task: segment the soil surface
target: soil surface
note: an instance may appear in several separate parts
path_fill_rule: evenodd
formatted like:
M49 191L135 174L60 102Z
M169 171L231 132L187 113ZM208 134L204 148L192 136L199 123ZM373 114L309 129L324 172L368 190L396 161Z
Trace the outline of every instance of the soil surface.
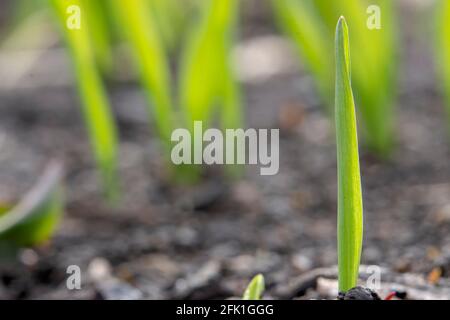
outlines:
M247 126L258 128L280 128L280 172L274 176L260 176L258 166L248 166L242 179L231 181L223 177L217 168L209 168L202 183L194 187L175 186L168 183L160 151L146 119L145 102L137 84L130 82L115 83L110 89L120 131L121 148L120 161L123 195L120 208L109 207L102 198L75 90L62 85L0 91L0 201L15 201L31 187L50 158L63 159L66 169L67 213L53 239L45 246L21 251L16 260L0 263L0 298L51 299L104 299L127 298L164 299L214 299L240 296L251 277L257 273L265 274L267 288L265 298L335 298L335 275L332 271L336 261L336 161L333 128L315 96L311 78L298 67L288 72L280 72L267 78L244 82ZM412 298L450 298L450 145L442 100L436 84L430 52L420 31L404 28L402 39L407 49L402 52L402 67L397 111L396 148L391 161L379 161L361 147L361 167L364 197L365 230L362 264L382 266L383 295L393 289L409 290ZM276 36L270 17L261 12L248 20L255 25L245 28L243 44L257 37ZM82 272L82 290L69 291L66 286L68 265L78 265ZM410 8L409 19L419 14Z

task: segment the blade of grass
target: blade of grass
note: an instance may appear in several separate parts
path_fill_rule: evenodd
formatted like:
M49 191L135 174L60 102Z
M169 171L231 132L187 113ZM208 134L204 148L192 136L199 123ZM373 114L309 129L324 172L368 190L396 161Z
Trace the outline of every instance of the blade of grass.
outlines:
M192 4L191 1L186 0L182 1L174 0L148 0L150 5L163 41L168 52L173 52L177 47L183 34L183 30L186 26L187 15Z
M229 91L229 84L234 81L230 68L229 58L231 49L232 37L238 5L237 0L207 0L202 3L202 16L199 24L194 27L188 39L181 61L180 88L180 105L185 114L189 127L196 121L202 121L208 124L212 117L213 107L223 103L224 98L233 101L237 105L231 106L232 112L241 112L237 102L235 91ZM239 121L237 115L234 120ZM222 75L225 69L227 74ZM238 122L232 125L239 126ZM233 94L234 97L227 96Z
M221 115L222 128L225 129L229 128L234 129L241 128L243 123L241 91L239 86L236 82L232 73L232 67L228 64L224 64L221 74L222 78L221 92L220 96L223 104Z
M368 6L368 2L363 1L343 0L339 2L340 14L347 16L353 31L352 52L357 53L353 61L353 78L357 101L361 103L361 111L368 147L378 155L384 158L388 157L391 151L393 143L393 113L392 108L394 95L396 57L394 45L395 31L392 26L393 16L393 3L389 1L375 0L370 3L379 6L381 14L380 29L371 30L366 26L368 17L366 10Z
M356 54L353 63L353 81L356 101L358 101L362 118L365 141L369 149L382 158L387 158L392 151L394 136L394 114L393 109L397 76L396 33L394 26L395 16L394 1L374 0L370 1L360 0L272 0L281 24L297 45L304 62L313 75L319 89L319 93L327 104L332 105L330 101L333 75L330 63L332 59L328 54L333 51L328 44L332 38L336 21L340 15L345 15L354 32L351 41L352 51ZM381 13L381 28L372 30L367 27L367 20L369 16L367 9L371 5L378 5Z
M327 107L332 105L331 99L327 98L332 96L332 82L328 79L332 79L332 49L329 43L332 43L330 35L314 10L313 4L309 1L287 0L273 0L272 3L277 19L285 31L294 41L300 54L303 58L303 62L317 80L317 84L320 96L326 99L330 99L324 101Z
M146 93L149 104L149 115L153 116L157 130L167 154L170 149L171 144L170 140L171 134L176 125L170 87L171 79L168 61L163 43L157 30L156 24L147 0L130 0L125 3L121 0L111 0L113 5L114 13L118 22L123 29L124 35L129 42L136 66L140 73L142 83Z
M167 54L163 39L155 18L155 13L152 9L148 0L129 0L126 4L121 0L111 0L110 7L117 24L122 30L122 35L128 41L136 68L139 72L142 84L145 90L148 103L148 111L150 122L156 126L156 130L163 148L163 153L167 160L170 176L180 183L191 183L198 180L199 172L195 166L183 165L174 167L169 160L172 144L171 137L173 130L181 125L176 115L171 90L172 78Z
M242 299L245 300L261 300L261 298L265 289L264 277L260 274L257 274L252 280L248 286L245 291Z
M235 129L242 128L243 124L242 106L241 101L242 101L240 89L233 76L231 73L232 67L225 64L222 73L222 95L223 107L220 113L222 130L231 129ZM236 164L234 165L227 165L225 169L227 176L233 178L239 178L243 172L244 166ZM241 146L236 145L236 153Z
M101 174L103 184L107 197L111 200L116 199L118 195L117 162L118 146L116 128L107 95L97 68L91 44L89 23L82 23L86 17L83 13L84 8L81 0L49 0L49 1L66 42L71 59L76 78L78 89L81 96L84 117L97 163ZM67 11L68 7L74 5L82 9L81 21L81 29L70 30L66 25L69 15Z
M230 2L229 0L226 10L222 9L222 21L221 32L224 44L224 49L216 53L222 76L217 83L219 95L219 99L221 103L221 109L219 116L221 117L223 130L231 128L234 129L243 127L243 114L242 93L236 79L233 66L234 62L232 58L232 49L237 21L237 17L239 12L239 1ZM237 170L233 173L239 174Z
M188 128L192 130L194 121L202 121L205 127L209 127L213 119L213 115L218 114L223 129L230 128L242 128L242 116L241 93L233 72L231 54L239 2L235 0L206 0L198 4L201 14L200 22L194 26L188 36L181 60L181 67L179 87L180 97L180 103ZM239 166L228 166L226 170L230 176L238 177L241 171Z
M348 28L345 20L342 16L337 24L336 35L336 86L335 109L337 153L338 187L338 254L339 276L339 291L345 292L356 286L362 246L363 222L363 214L362 199L356 119L354 100L351 85L351 76L350 53L348 34Z
M439 0L437 7L436 16L437 18L436 47L438 67L436 68L441 80L441 86L444 94L447 117L447 121L449 125L449 134L450 132L450 22L450 1L444 0Z
M62 181L62 167L60 163L54 162L48 166L48 167L39 181L33 189L22 199L20 203L9 211L3 214L0 213L0 243L19 247L37 245L47 240L51 236L63 213L64 207Z
M337 20L339 16L340 15L336 16L338 14L339 10L339 3L333 0L311 0L313 1L316 9L319 14L326 25L328 30L333 29L334 30L336 22L336 18Z
M109 29L108 21L103 1L93 0L83 0L82 5L83 3L84 12L86 16L86 21L90 24L89 26L91 41L96 62L100 69L105 74L110 74L113 67L113 60L111 44L111 35Z

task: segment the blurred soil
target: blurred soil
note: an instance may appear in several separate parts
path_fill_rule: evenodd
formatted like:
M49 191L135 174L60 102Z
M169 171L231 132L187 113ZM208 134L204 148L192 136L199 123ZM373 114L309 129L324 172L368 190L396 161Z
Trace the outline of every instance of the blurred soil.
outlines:
M102 199L75 92L67 86L41 86L34 88L0 91L0 201L14 201L30 188L50 158L64 159L67 171L67 212L57 233L48 244L39 248L23 250L14 262L0 262L0 298L40 298L63 299L83 298L210 299L240 296L251 276L262 272L266 277L268 298L329 298L336 294L327 289L335 278L332 269L319 272L315 268L330 268L336 263L336 165L333 129L314 95L311 79L298 67L260 79L245 82L248 127L281 129L279 174L268 177L260 176L258 167L250 165L241 181L230 181L222 177L216 168L209 169L203 183L195 187L175 187L167 183L160 152L146 120L145 103L135 83L118 83L111 87L111 95L117 116L121 141L120 170L124 195L121 208L110 208ZM434 80L433 65L424 38L414 30L406 31L402 38L409 50L402 52L402 70L397 115L397 148L391 160L383 163L361 149L365 223L363 264L383 266L383 283L401 285L434 297L446 297L450 288L450 148L441 99ZM243 45L258 38L275 36L270 19L257 16L249 20L255 27L246 27ZM80 266L82 273L82 290L69 291L66 287L66 268L73 264Z

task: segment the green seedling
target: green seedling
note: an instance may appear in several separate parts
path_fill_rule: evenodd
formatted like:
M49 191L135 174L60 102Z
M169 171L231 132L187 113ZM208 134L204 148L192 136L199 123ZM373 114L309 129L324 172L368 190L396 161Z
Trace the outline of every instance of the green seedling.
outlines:
M241 101L240 91L232 71L231 50L239 1L235 0L212 0L198 1L190 0L183 4L183 8L188 7L200 11L200 20L186 31L189 35L186 42L181 45L182 50L178 86L174 86L175 82L171 72L169 54L173 49L181 27L175 24L186 24L186 17L176 0L130 0L126 4L121 0L112 0L107 2L88 0L48 0L51 4L64 35L70 53L83 103L84 114L97 160L108 194L115 194L117 190L116 168L117 148L116 129L100 74L111 71L113 41L117 35L126 40L147 97L150 122L154 125L167 157L172 146L171 136L174 129L182 127L192 128L194 120L204 121L205 125L213 124L214 116L218 116L222 128L242 128ZM67 10L74 6L80 8L81 27L74 30L68 28L71 13ZM195 181L198 174L197 168L189 166L175 171L175 175L186 175L179 180ZM172 92L172 87L179 87L179 92ZM177 104L172 97L178 97Z
M333 87L331 81L333 74L332 57L330 57L330 40L326 26L322 22L319 15L315 11L314 5L309 1L287 0L273 0L273 9L282 28L289 37L293 39L299 53L302 57L306 66L313 75L315 77L319 93L325 99L330 99L325 101L325 106L330 109L332 105L332 100L331 100Z
M108 75L112 72L113 66L112 39L107 13L108 8L104 1L83 0L83 6L86 17L86 21L90 24L89 27L92 48L96 62L99 68L104 74Z
M253 278L248 286L245 291L242 299L245 300L261 300L261 298L264 292L265 288L264 278L263 275L259 274Z
M1 248L17 248L37 245L46 241L53 233L64 211L64 206L62 184L62 169L61 165L57 163L52 163L46 170L40 180L32 190L15 206L10 209L5 208L0 215L0 238Z
M362 247L363 225L363 212L357 131L355 107L351 83L351 68L348 29L345 19L341 17L337 25L335 43L336 67L335 107L337 153L338 191L338 252L339 286L340 292L345 292L356 286Z
M438 2L436 14L437 18L437 36L436 43L437 61L440 66L436 68L442 82L440 82L444 95L448 122L450 125L450 22L450 1L446 0L441 0Z
M371 151L383 158L388 157L391 152L394 138L393 129L393 112L392 108L395 96L396 70L397 63L394 3L390 1L378 0L371 1L337 0L272 0L273 6L281 26L290 37L294 40L304 64L308 68L315 78L319 93L323 98L325 105L332 105L331 99L333 86L332 48L334 29L334 23L340 15L345 15L354 31L351 41L351 46L355 56L353 66L352 78L355 90L355 99L359 102L367 146ZM332 113L332 108L327 109Z
M179 108L175 108L171 88L174 83L169 66L167 46L164 42L167 24L160 13L165 12L170 8L170 3L151 2L151 7L147 0L134 0L125 6L121 0L113 0L114 8L118 23L123 27L125 37L128 41L137 67L140 71L142 82L148 97L150 113L158 130L159 135L167 151L172 147L171 136L173 129L181 127L193 128L194 121L203 121L205 125L210 125L214 114L219 115L223 128L236 128L241 126L241 116L240 93L232 72L230 56L233 33L238 4L237 0L211 0L199 2L200 20L189 30L187 40L182 47L179 80ZM192 165L177 170L182 180L195 181L198 171ZM176 115L180 110L180 116Z
M157 24L163 17L156 18L156 14L161 13L157 10L163 10L158 3L150 2L146 0L133 0L125 5L122 0L112 0L110 4L117 23L122 27L124 37L129 45L136 68L139 72L142 85L145 91L148 103L148 111L150 123L154 124L163 149L164 156L168 159L172 147L171 136L174 129L185 125L177 115L171 88L173 84L172 76L170 71L168 54L164 40L164 27ZM170 166L174 179L180 182L191 182L198 180L198 171L193 167L180 167L174 168Z
M156 26L155 20L147 0L130 0L126 4L121 0L111 0L113 5L115 15L118 23L122 26L123 30L124 36L129 43L136 67L140 74L142 84L146 92L149 103L149 114L152 118L164 147L168 150L171 144L170 139L173 130L176 126L173 102L171 96L171 78L167 56L164 45Z
M194 121L202 121L206 124L211 124L212 114L217 110L217 106L223 107L218 110L224 124L230 128L241 127L241 118L239 100L239 93L231 69L230 53L238 4L237 0L211 0L203 2L200 22L193 29L189 36L181 61L180 90L180 105L186 117L188 125L192 126Z
M96 23L90 23L89 16L81 14L86 11L84 0L49 0L57 21L66 41L82 102L84 119L87 127L97 163L100 170L104 188L109 199L113 200L117 198L118 194L117 165L118 147L116 126L110 108L110 104L99 71L92 43L91 33L96 33L91 29L96 29ZM72 29L68 24L71 16L80 21L79 29L75 24Z
M150 6L153 12L153 16L156 20L156 24L167 51L171 53L180 48L181 37L185 34L184 30L186 29L189 16L193 8L193 0L185 0L181 1L175 0L149 0Z
M235 0L209 0L201 3L200 7L201 13L200 21L193 28L189 34L181 59L180 90L180 106L188 128L193 129L194 121L202 121L205 126L211 126L215 120L214 116L219 116L220 124L223 129L233 129L242 127L242 116L241 93L233 72L231 56L231 50L238 11L239 2ZM236 176L240 174L239 166L227 166L229 175Z

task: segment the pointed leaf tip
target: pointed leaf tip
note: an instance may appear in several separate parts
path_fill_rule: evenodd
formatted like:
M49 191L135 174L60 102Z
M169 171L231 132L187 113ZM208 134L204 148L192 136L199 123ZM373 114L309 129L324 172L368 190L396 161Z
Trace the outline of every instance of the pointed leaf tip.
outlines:
M340 16L340 18L338 19L337 28L336 26L337 30L337 31L342 30L347 30L348 28L346 20L344 16Z
M337 35L341 34L345 34L344 38L345 37L348 37L348 26L346 20L344 16L340 16L340 17L337 24L336 29L336 33Z
M336 57L337 69L341 66L345 66L346 71L348 75L346 75L350 78L351 69L350 66L350 57L348 27L344 16L341 16L338 21L336 28L335 40L336 52Z
M252 280L245 291L244 295L243 296L243 300L260 300L263 293L265 289L265 285L264 278L262 274L257 274Z

